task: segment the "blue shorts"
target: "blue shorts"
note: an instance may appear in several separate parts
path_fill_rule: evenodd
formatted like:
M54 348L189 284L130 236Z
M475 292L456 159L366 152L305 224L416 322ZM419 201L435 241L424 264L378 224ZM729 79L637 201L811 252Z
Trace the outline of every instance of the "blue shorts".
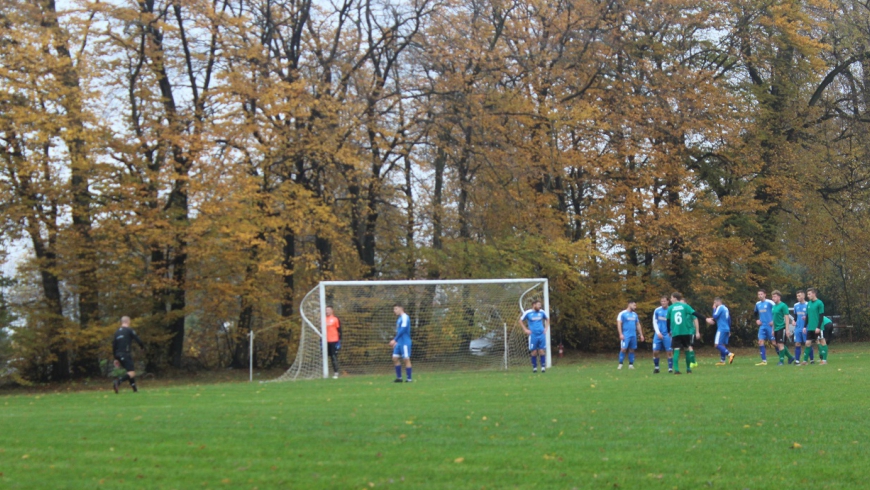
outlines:
M631 349L633 350L637 348L637 336L625 336L624 339L620 343L620 349Z
M540 350L546 350L546 337L545 333L537 334L532 333L529 337L529 351Z
M803 344L807 341L807 337L804 333L803 328L795 328L794 333L794 340L795 344Z
M774 335L772 327L768 326L760 326L758 332L758 340L767 340L774 341Z
M401 357L406 359L410 359L411 347L411 343L405 344L398 343L394 346L392 356L395 357Z
M658 335L653 334L653 351L672 351L672 339L669 333L665 333L667 334L663 334L663 338L659 340Z
M715 336L714 345L728 345L729 340L730 336L730 332L717 331Z

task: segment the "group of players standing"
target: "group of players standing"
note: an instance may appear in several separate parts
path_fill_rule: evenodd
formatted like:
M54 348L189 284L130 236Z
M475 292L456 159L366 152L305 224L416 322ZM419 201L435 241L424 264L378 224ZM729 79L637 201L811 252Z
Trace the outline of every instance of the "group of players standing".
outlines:
M779 365L791 364L802 365L814 362L812 345L818 344L820 363L827 364L828 349L823 330L831 323L830 318L824 316L824 304L818 297L816 289L810 288L805 292L801 290L796 293L798 301L793 307L796 320L791 317L788 306L783 302L780 291L772 291L772 299L767 299L765 289L758 290L758 301L755 306L756 324L758 328L758 343L761 360L756 366L767 365L766 341L772 342L779 357ZM661 306L654 311L652 321L655 332L653 343L654 373L660 373L660 354L666 353L669 373L680 374L679 361L681 351L685 351L687 373L697 366L693 345L694 338L700 339L699 320L716 327L715 345L721 356L717 365L732 364L736 355L727 349L731 330L731 314L721 298L714 298L712 317L705 317L686 303L680 293L676 292L660 298ZM629 369L634 369L634 352L637 347L637 340L643 341L644 337L634 301L630 301L625 309L617 316L617 327L620 339L619 369L623 368L625 357L629 359ZM795 352L793 357L786 343L790 337L794 340Z

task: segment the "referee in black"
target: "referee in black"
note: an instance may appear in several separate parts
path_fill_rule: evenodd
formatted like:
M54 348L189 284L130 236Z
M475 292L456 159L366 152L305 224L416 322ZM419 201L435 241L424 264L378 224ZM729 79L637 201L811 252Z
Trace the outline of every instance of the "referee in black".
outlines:
M113 381L113 387L116 394L119 392L119 386L125 381L129 381L131 387L134 392L139 392L135 380L134 362L131 354L132 342L135 341L140 347L144 349L144 344L135 332L130 326L131 320L128 316L121 317L121 327L115 332L112 343L116 366L121 366L126 370L126 374Z

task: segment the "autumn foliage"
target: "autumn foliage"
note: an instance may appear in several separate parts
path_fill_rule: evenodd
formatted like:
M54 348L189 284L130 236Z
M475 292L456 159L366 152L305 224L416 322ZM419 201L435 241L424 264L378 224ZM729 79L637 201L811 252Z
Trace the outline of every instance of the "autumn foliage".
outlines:
M99 360L110 356L108 338L121 315L128 314L147 343L148 370L247 365L246 335L258 330L257 365L285 365L297 337L299 299L321 279L549 277L556 337L570 347L595 350L614 345L616 313L633 297L647 318L663 293L679 289L703 312L717 295L727 298L743 335L755 287L793 289L814 284L831 309L861 328L868 320L868 220L870 69L870 9L855 0L814 1L469 0L201 1L127 0L65 3L62 12L53 0L0 3L0 233L18 267L4 290L10 313L2 352L33 380L99 374Z

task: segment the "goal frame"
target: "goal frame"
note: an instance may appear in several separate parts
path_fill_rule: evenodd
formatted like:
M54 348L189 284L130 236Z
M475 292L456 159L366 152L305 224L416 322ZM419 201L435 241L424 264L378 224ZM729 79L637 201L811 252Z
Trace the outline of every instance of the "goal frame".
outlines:
M366 286L377 285L381 286L424 285L450 285L473 284L492 284L525 283L534 282L542 284L543 308L550 319L549 296L549 283L547 278L511 278L509 279L460 279L452 280L448 279L426 280L382 280L360 281L321 281L316 288L320 299L320 320L321 330L319 334L322 340L327 337L326 326L326 288L338 286ZM327 343L321 340L322 358L322 368L323 378L329 378L329 364ZM545 336L546 340L546 367L552 367L551 328L547 328ZM316 332L316 328L300 308L303 323ZM519 297L519 305L520 312L524 311L522 304L523 298L531 289Z

